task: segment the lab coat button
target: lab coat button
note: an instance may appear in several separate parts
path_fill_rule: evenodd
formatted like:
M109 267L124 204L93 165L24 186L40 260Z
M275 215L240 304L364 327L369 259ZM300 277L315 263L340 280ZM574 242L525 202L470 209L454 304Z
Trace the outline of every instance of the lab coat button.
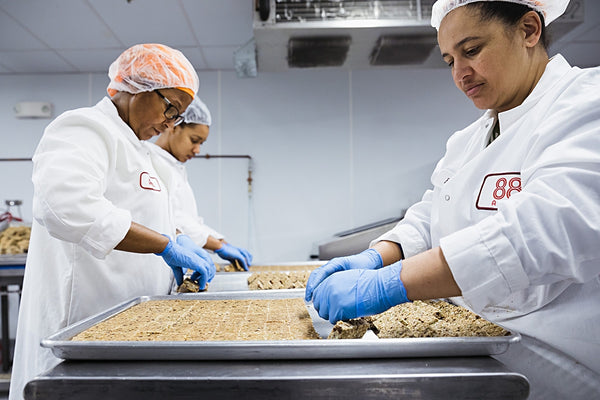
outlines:
M446 201L449 201L450 200L450 196L449 195L445 195L445 197L444 197Z

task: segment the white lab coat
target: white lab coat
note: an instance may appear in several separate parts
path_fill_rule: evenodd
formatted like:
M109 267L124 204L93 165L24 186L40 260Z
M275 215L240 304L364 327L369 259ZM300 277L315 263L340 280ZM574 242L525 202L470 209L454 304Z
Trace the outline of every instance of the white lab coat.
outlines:
M185 165L174 157L168 152L157 145L151 145L153 156L161 160L170 167L172 173L169 178L169 182L171 201L175 223L178 230L192 238L195 243L202 247L206 244L209 235L217 239L224 239L224 236L209 226L205 224L203 218L199 216L196 202L192 187L190 186Z
M69 325L131 298L143 295L164 295L170 292L172 285L172 272L162 258L152 254L139 254L112 250L124 237L133 221L165 234L175 234L169 208L168 193L158 171L165 167L152 162L148 146L154 145L140 141L119 116L116 108L109 98L104 98L95 106L66 112L55 119L46 129L33 158L34 165L32 178L34 185L33 214L34 218L24 280L18 323L14 366L12 371L10 400L21 399L25 382L61 362L47 349L40 347L40 340Z
M508 328L537 338L572 356L600 374L600 68L586 69L573 68L558 54L550 62L534 90L520 106L499 114L501 134L490 146L486 147L495 116L489 111L465 129L454 134L447 142L446 154L438 163L431 177L433 189L426 192L420 202L411 207L397 226L374 241L390 240L401 244L406 258L440 245L463 296L455 301L484 317Z

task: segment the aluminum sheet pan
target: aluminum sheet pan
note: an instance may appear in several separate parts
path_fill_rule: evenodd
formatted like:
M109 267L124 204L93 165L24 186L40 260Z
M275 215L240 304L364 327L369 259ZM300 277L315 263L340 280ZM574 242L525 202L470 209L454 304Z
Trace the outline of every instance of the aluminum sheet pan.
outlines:
M289 262L267 263L252 264L249 268L249 272L266 272L289 271L312 270L327 263L326 259L317 261L301 261ZM232 265L229 263L215 263L217 273L218 272L235 273L244 271L226 271L226 268Z
M325 264L327 261L302 261L298 262L286 262L267 264L262 264L250 267L250 271L222 272L223 265L219 265L214 279L210 283L207 290L209 292L234 291L245 291L249 290L247 280L252 274L288 272L297 272L316 268Z
M11 266L16 265L25 265L26 263L27 253L23 253L19 254L4 254L0 255L0 266L11 265Z
M187 299L191 300L266 299L303 298L304 289L280 290L184 294L175 296L159 296L139 297L123 303L108 310L65 328L41 341L43 347L50 348L56 357L71 360L230 360L325 359L394 358L455 356L475 356L501 354L507 350L509 345L520 341L520 335L516 334L500 337L419 338L381 339L299 340L265 341L171 341L167 342L89 341L70 341L72 337L89 328L139 303L152 300ZM316 331L324 338L328 335L332 328L331 324L318 316L311 304L306 305Z

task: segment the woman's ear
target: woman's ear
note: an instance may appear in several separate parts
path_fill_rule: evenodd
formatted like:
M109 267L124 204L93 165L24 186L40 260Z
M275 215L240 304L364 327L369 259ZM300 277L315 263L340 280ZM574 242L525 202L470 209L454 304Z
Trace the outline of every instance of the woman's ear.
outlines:
M535 47L539 43L542 33L542 23L541 19L538 14L534 11L530 11L523 15L519 23L519 27L524 35L524 41L527 47Z

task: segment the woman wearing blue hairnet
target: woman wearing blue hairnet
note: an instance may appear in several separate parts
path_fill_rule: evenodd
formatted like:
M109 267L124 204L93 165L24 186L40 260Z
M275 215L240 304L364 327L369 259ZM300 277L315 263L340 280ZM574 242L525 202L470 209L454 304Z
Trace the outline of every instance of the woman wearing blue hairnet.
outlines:
M412 300L449 297L489 320L552 345L596 372L600 369L600 68L582 69L571 67L560 54L549 59L545 39L545 26L565 12L569 0L504 0L498 1L440 0L432 8L432 25L438 29L438 44L456 85L479 109L486 110L483 116L448 140L444 157L438 163L431 177L433 186L393 229L371 243L371 248L357 255L334 259L312 273L307 284L306 301L312 300L321 317L334 321L380 313L395 305Z
M183 115L184 119L182 123L166 130L157 139L153 147L154 153L167 163L173 171L171 186L175 188L171 194L175 222L178 230L188 236L198 245L207 250L213 251L221 258L239 266L242 270L247 270L252 261L252 256L246 249L227 243L224 236L205 224L202 217L198 215L197 206L193 191L188 181L186 168L184 164L200 152L200 147L208 138L211 122L211 114L206 105L196 97ZM181 283L180 278L177 283Z

